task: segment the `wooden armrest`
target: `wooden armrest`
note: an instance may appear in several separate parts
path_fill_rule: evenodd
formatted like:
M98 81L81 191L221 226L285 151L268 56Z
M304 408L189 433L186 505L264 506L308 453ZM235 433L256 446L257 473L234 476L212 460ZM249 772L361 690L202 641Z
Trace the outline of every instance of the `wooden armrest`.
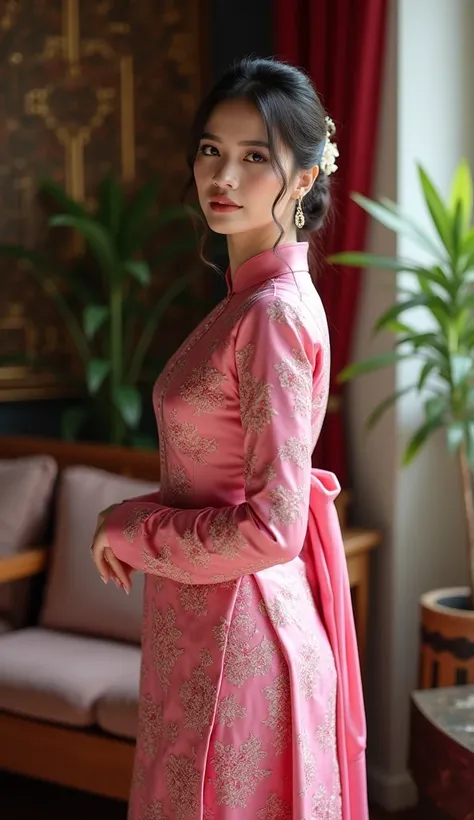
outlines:
M0 583L7 583L30 577L39 573L44 569L47 563L47 552L45 548L32 548L28 550L11 556L0 556Z
M362 554L368 552L381 544L382 534L379 530L369 530L361 528L348 528L342 530L342 535L346 557L350 557Z

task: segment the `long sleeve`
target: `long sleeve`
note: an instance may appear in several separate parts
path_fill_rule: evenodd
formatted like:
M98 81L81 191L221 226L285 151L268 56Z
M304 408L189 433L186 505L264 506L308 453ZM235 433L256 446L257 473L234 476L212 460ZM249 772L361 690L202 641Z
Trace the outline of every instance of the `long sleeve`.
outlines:
M235 432L243 437L243 471L245 483L245 501L239 505L201 509L178 509L146 501L130 500L117 507L109 517L106 527L110 545L117 557L137 569L190 584L205 584L233 579L295 558L302 549L308 526L312 444L313 380L318 381L320 345L314 342L304 324L299 308L273 296L268 295L252 304L240 320L234 337L235 377L240 409L241 429Z

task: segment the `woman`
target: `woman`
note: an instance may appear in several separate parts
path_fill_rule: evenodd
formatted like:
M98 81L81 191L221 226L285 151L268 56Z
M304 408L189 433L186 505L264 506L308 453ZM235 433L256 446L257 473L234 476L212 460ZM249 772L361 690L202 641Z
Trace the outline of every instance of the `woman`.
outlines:
M132 570L146 572L139 726L129 820L230 820L243 817L255 820L366 820L365 729L358 662L342 542L333 501L340 489L333 475L311 468L311 456L321 428L328 398L329 350L326 316L308 270L308 246L299 233L321 227L329 205L328 177L335 168L336 147L330 140L334 130L308 78L296 68L269 59L244 59L229 70L200 106L192 132L189 162L205 221L212 230L227 236L229 266L226 276L228 295L177 350L156 382L154 400L160 439L161 493L124 502L103 512L91 551L103 580L115 579L128 592Z

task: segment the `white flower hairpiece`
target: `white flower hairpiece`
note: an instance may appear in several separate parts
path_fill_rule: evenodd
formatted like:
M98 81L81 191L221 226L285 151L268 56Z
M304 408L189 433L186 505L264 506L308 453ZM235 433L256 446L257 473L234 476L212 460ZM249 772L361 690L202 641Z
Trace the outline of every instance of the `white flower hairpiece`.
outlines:
M331 142L331 138L335 133L336 129L333 120L328 116L326 116L327 132L326 140L320 165L321 171L328 176L336 171L338 167L335 161L339 154L338 148L336 143Z

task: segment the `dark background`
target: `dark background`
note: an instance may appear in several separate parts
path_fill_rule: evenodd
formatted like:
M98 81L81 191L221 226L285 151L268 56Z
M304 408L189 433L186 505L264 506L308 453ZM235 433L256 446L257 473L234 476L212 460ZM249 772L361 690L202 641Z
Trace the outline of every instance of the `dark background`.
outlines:
M211 82L218 78L221 74L234 59L246 55L270 56L273 52L273 25L271 0L209 0L210 16L209 32L204 32L209 42L210 53L208 61ZM14 434L59 437L61 413L70 402L66 399L45 399L41 400L14 402L0 402L0 435ZM154 422L150 397L144 414L143 429L147 432L154 432ZM219 285L216 281L216 298L220 298Z

